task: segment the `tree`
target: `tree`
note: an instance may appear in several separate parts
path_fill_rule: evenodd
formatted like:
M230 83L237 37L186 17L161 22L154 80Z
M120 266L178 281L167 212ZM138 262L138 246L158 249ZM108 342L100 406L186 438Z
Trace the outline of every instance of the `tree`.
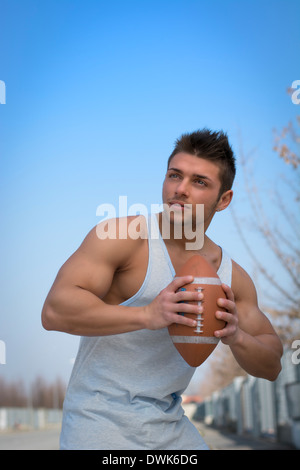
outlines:
M24 385L21 380L15 381L10 382L12 383L7 383L4 379L0 377L0 407L22 407L27 405L27 398Z
M65 384L58 377L53 384L48 384L43 377L38 376L33 383L31 387L31 394L32 406L35 408L43 407L41 408L62 408L65 392Z
M202 379L201 379L199 388L201 397L209 396L214 391L222 388L230 384L236 376L246 376L246 373L239 365L232 354L230 348L220 342L211 356L208 358L207 363L208 367Z
M265 209L262 195L256 185L251 170L253 151L246 155L241 145L240 152L241 165L243 170L243 185L251 210L251 217L245 220L241 214L237 215L236 210L231 207L231 214L237 231L253 263L254 270L260 274L268 285L272 288L273 299L269 298L266 291L263 296L263 311L268 314L284 345L291 344L293 340L300 337L300 306L299 283L300 266L299 233L299 204L300 200L299 183L300 155L299 151L300 137L292 121L280 131L274 130L274 137L273 152L287 165L288 175L280 178L288 187L291 200L287 203L275 184L271 202L275 203L280 217L273 220ZM245 374L235 360L229 348L221 345L210 359L209 368L200 384L201 396L208 396L211 392L227 385L237 376ZM281 269L281 278L277 277L273 269L256 255L255 248L251 246L245 233L249 227L259 236L266 246L275 257ZM297 126L300 126L300 117L297 117ZM286 278L282 283L282 276Z
M31 383L29 394L22 380L8 382L3 378L0 377L0 407L22 407L31 406L34 408L53 408L58 409L62 407L65 394L66 386L60 378L57 378L56 381L51 384L47 383L44 378L39 376Z
M242 147L240 152L245 188L252 212L251 227L260 236L268 250L273 253L281 269L279 278L270 266L256 256L255 251L250 245L245 234L245 224L241 222L242 218L237 216L233 208L231 212L236 228L245 247L253 262L255 270L261 274L272 290L272 295L275 291L275 302L268 301L268 296L265 292L263 307L265 312L269 313L278 332L284 344L289 344L300 335L300 287L299 276L300 272L299 227L299 209L300 195L299 191L300 167L300 160L299 151L300 137L291 121L281 132L274 130L274 141L273 150L289 167L289 176L280 176L281 190L274 184L273 195L273 202L276 206L278 211L278 218L272 220L265 210L261 195L257 188L249 168L249 158L245 154ZM284 196L284 183L292 199L287 201ZM296 122L300 127L300 116Z

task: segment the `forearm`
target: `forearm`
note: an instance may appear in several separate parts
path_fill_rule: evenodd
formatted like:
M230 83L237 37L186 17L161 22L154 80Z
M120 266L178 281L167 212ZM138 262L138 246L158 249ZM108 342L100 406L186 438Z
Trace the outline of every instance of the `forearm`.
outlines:
M234 341L229 345L235 358L241 367L248 373L256 377L260 377L272 381L276 379L281 369L280 359L282 354L282 347L278 338L271 334L264 334L256 336L252 336L239 328Z
M65 284L54 285L45 302L42 313L42 322L45 329L65 332L76 335L87 336L100 336L117 334L144 329L156 330L164 328L175 322L194 328L197 324L194 319L176 314L180 312L197 314L199 308L196 301L204 295L197 292L177 291L193 278L186 276L175 279L152 300L148 305L141 307L133 307L107 304L91 292L75 285Z
M124 333L145 328L145 317L143 307L130 307L119 305L108 305L92 293L77 286L70 286L49 294L45 302L42 313L42 322L45 329L50 330L60 331L76 335L87 336L98 336Z

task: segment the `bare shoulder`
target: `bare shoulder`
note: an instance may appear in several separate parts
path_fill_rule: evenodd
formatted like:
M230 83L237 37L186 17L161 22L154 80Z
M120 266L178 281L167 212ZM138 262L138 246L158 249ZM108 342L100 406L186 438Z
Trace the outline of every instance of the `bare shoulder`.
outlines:
M255 286L251 278L247 272L237 263L232 259L232 288L235 298L237 302L245 300L251 300L257 304L257 295Z
M92 257L95 262L107 259L113 264L119 265L126 261L127 257L131 255L134 250L138 249L139 244L141 244L143 240L147 238L147 224L144 216L126 216L128 217L115 218L109 219L101 222L90 231L79 248L78 251Z
M113 281L116 272L128 269L128 267L139 254L145 242L143 236L147 237L147 226L146 221L141 219L137 220L137 216L116 219L112 219L102 222L93 228L87 235L80 246L63 265L60 269L53 287L65 285L75 285L94 293L101 298L108 293ZM140 224L136 232L139 230L139 237L133 237L133 228L134 224Z

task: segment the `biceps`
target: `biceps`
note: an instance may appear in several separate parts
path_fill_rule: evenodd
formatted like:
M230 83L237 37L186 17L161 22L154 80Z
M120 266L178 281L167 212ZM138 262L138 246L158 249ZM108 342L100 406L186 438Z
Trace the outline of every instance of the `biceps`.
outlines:
M111 286L116 271L126 264L127 260L131 253L127 240L110 239L100 240L97 235L97 229L95 226L87 236L79 248L66 262L60 270L55 281L54 286L76 286L89 291L101 298L105 297Z
M108 292L113 278L114 272L113 268L109 264L104 262L100 264L91 261L78 253L73 254L61 268L58 273L53 285L53 289L57 288L75 286L89 291L101 298Z
M97 238L95 228L87 236L79 248L64 264L59 271L53 287L64 287L75 286L89 291L101 298L106 295L111 285L115 270L115 267L109 254L110 250L107 242L101 241Z

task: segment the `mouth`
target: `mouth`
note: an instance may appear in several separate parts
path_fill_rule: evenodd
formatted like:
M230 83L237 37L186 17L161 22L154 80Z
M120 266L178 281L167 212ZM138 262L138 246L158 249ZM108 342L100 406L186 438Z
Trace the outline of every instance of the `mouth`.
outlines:
M181 212L188 208L188 206L185 207L185 203L181 201L173 200L172 200L168 202L168 204L169 208L175 211L181 211Z

